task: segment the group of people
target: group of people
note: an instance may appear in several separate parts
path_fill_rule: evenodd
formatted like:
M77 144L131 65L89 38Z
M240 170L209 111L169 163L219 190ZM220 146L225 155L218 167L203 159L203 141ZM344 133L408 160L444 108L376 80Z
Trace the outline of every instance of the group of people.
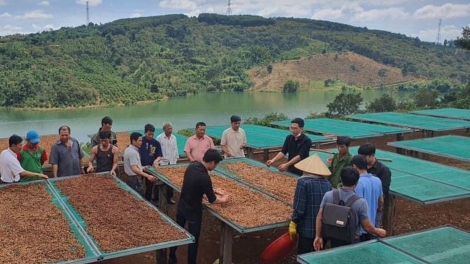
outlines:
M349 137L338 136L336 141L338 151L329 161L330 165L326 166L324 162L316 154L302 160L294 165L302 174L297 183L294 198L292 219L289 224L288 230L292 239L298 239L298 246L297 253L302 254L323 249L328 241L331 248L369 240L375 237L386 237L387 231L381 228L382 215L389 202L389 189L391 181L391 173L389 168L375 158L376 147L369 143L361 145L358 150L358 154L353 156L349 151L351 141ZM335 205L346 206L349 213L348 223L341 221L331 224L330 216L339 217L341 209ZM328 217L325 215L328 207ZM336 206L327 206L332 203ZM339 228L342 224L344 228Z
M290 128L291 134L287 136L280 152L266 162L267 167L278 163L279 171L287 171L299 176L294 196L292 217L288 230L293 240L298 238L298 255L323 249L328 240L331 247L368 240L375 236L386 237L386 231L380 228L382 212L387 205L391 180L391 171L375 158L375 147L368 143L360 146L357 155L353 156L349 151L350 137L337 136L337 145L338 153L334 154L328 167L317 155L309 156L312 140L303 132L304 120L300 118L293 118ZM226 203L230 201L230 195L222 189L214 189L208 172L214 169L223 158L244 157L248 139L241 125L241 117L233 115L230 119L231 126L224 131L221 138L221 152L215 149L213 139L206 135L206 125L203 121L196 124L194 135L187 139L184 151L190 163L186 168L181 193L176 212L176 222L183 227L188 223L188 230L195 238L195 243L188 245L188 263L196 263L198 243L202 218L202 201L204 194L210 203ZM127 175L126 183L132 188L148 200L159 198L158 189L154 188L157 178L150 174L148 168L153 167L157 172L160 166L172 165L177 163L179 156L176 137L172 133L172 124L167 122L162 125L163 132L155 138L155 127L150 124L144 126L144 135L138 132L131 132L128 145L123 154L124 171ZM59 177L96 172L109 172L116 175L119 156L117 137L112 130L113 119L105 116L101 121L101 126L91 139L91 153L86 171L83 162L84 154L78 141L72 137L70 127L62 125L59 129L59 139L53 145L50 151L49 162L52 166L52 177ZM0 158L1 184L48 178L43 172L43 164L48 158L46 151L40 144L40 135L35 131L30 131L26 134L24 146L22 137L13 134L9 139L9 148L2 152ZM349 206L355 224L352 239L347 242L324 234L328 227L323 220L328 203ZM176 263L176 247L170 249L169 263ZM174 205L172 189L167 186L167 202Z

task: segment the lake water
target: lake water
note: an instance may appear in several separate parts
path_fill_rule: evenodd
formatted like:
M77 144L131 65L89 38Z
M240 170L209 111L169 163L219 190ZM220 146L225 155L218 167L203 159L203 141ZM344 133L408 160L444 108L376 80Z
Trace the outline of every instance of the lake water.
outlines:
M0 138L6 138L13 134L24 136L28 130L35 129L42 135L58 133L57 129L62 125L69 125L72 131L72 135L80 141L88 141L87 134L95 133L100 126L101 117L108 115L114 119L113 131L124 131L143 128L145 124L150 123L160 128L162 123L168 121L173 123L174 131L186 128L193 128L198 121L204 121L208 126L223 125L229 125L229 117L233 114L239 115L244 119L251 117L261 117L272 112L285 113L289 118L300 117L304 118L311 113L321 113L327 110L326 105L334 100L334 97L341 91L337 90L322 91L317 90L308 92L302 92L294 94L251 92L239 93L230 92L212 93L201 93L196 95L171 99L167 101L123 107L44 111L6 110L0 110ZM365 103L381 96L386 92L375 90L363 90L362 94Z

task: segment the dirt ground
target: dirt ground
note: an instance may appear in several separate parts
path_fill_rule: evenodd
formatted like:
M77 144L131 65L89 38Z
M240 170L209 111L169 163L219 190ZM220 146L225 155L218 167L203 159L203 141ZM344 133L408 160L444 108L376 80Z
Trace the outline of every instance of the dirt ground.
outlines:
M429 205L424 205L398 198L396 208L396 216L394 228L395 235L417 231L449 224L470 231L470 199L465 199ZM275 239L287 231L287 225L285 228L268 230L242 235L238 234L234 234L233 254L233 263L240 264L251 264L260 263L260 257L263 250ZM220 221L206 212L204 212L202 228L199 244L198 259L198 263L203 264L211 264L218 258L220 239ZM114 264L137 263L147 264L156 263L155 252L102 261L99 263ZM370 142L380 149L395 152L395 148L387 146L387 142L396 141L395 136L388 136L384 137L352 141L351 146L357 146L365 142ZM430 155L426 155L426 159L436 162L466 169L470 169L468 163L437 157ZM187 246L179 247L177 252L179 263L186 263L186 256ZM470 133L463 130L458 130L445 133L440 133L433 135L436 136L450 134L461 135L469 137ZM422 138L421 132L416 132L405 135L405 140ZM296 263L295 251L290 256L277 263ZM170 206L169 214L174 220L175 214L175 206ZM322 146L325 149L335 147L331 144ZM262 155L257 155L255 159L262 160ZM276 153L274 152L269 155L273 157ZM176 195L175 200L179 197Z

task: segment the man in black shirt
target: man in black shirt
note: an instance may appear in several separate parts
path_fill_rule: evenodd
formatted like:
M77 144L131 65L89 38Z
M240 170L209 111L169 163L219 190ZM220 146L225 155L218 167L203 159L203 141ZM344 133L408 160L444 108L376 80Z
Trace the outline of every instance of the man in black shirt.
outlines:
M373 145L369 143L365 143L358 148L358 154L366 156L367 161L368 165L367 168L367 172L377 177L381 180L384 198L384 205L383 212L377 212L375 227L381 227L381 223L382 219L388 219L388 211L392 197L390 197L389 192L391 181L391 172L389 168L375 158L376 149ZM387 230L390 234L392 230ZM385 223L383 227L386 227Z
M288 161L282 164L277 168L281 171L288 171L297 175L302 176L303 172L294 167L293 165L309 156L310 147L312 146L312 142L310 138L304 134L303 135L304 120L300 118L295 118L291 121L291 125L290 129L292 134L287 136L285 140L281 151L273 158L267 161L265 165L269 166L278 160L285 157L286 154L288 154Z
M228 203L230 196L220 189L214 190L212 184L210 176L208 172L214 170L220 161L223 159L220 153L214 149L208 149L203 156L203 161L189 164L185 172L179 201L177 207L176 220L177 224L183 227L188 221L188 230L195 238L195 243L188 245L188 264L195 264L197 257L198 241L201 227L202 215L202 201L204 193L210 203ZM177 263L176 254L176 246L170 249L169 263L173 264Z

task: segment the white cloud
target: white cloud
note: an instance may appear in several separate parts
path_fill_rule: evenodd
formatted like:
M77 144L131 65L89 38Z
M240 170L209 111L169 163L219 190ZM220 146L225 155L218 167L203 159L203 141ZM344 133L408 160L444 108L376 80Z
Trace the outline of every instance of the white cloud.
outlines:
M41 28L41 27L35 24L30 25L32 26L32 27L35 31L39 31Z
M8 12L4 12L6 13L0 14L0 18L12 17L10 16L12 15L8 13Z
M417 19L436 19L443 18L441 19L448 18L461 18L470 16L470 4L462 5L464 4L455 4L447 3L441 6L427 5L419 9L414 12L413 17Z
M312 18L312 19L325 20L331 20L339 18L342 16L342 10L340 9L336 9L326 8L328 9L315 10L313 15Z
M30 12L26 12L24 15L20 15L16 16L16 18L21 19L48 19L53 18L53 15L44 13L43 12L42 10L37 10Z
M37 4L40 6L49 6L50 5L49 1L41 1L41 2Z
M136 12L132 13L130 17L133 18L137 18L142 16L143 15L139 12L134 11Z
M159 6L164 8L179 9L183 9L192 10L197 9L198 5L194 2L190 0L164 0L159 3Z
M80 5L86 5L86 2L88 1L89 6L96 6L100 5L103 1L101 0L77 0L76 3Z
M17 26L14 26L9 24L2 27L0 27L0 36L10 35L17 34L22 34L22 28Z
M380 21L386 19L396 20L400 20L405 19L409 17L409 13L408 13L401 8L400 8L392 7L394 8L380 9L374 9L365 11L358 13L357 13L352 17L351 21L357 22L358 21L363 22L367 22Z
M59 29L57 28L53 25L52 24L48 24L44 26L43 29L46 30L50 30L53 29L51 30Z

